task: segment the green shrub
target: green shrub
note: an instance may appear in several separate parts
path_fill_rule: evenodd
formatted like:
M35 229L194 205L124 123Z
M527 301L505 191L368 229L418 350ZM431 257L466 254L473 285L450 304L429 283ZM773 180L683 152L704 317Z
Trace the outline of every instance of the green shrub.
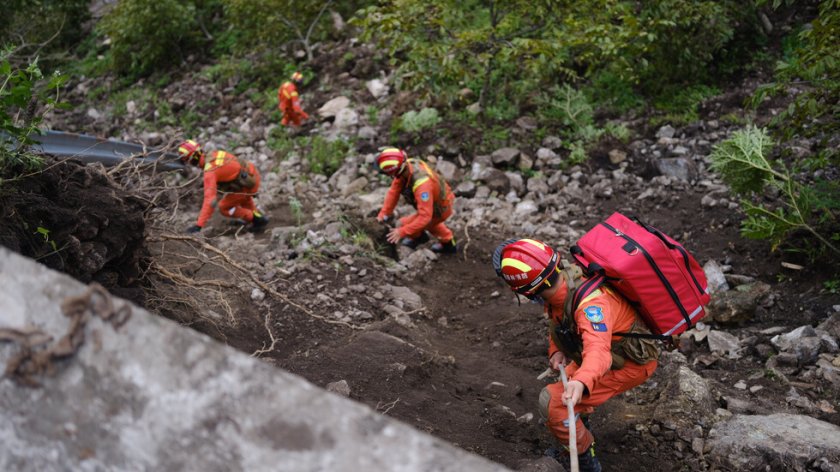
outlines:
M752 3L734 0L658 0L645 3L638 17L645 26L645 33L652 36L654 40L638 58L641 87L652 95L658 95L664 87L674 84L699 83L712 77L720 58L731 44L739 28L754 30L755 7ZM754 33L746 36L751 39L759 34Z
M840 247L836 246L840 238L840 230L837 223L840 216L840 184L823 180L805 183L799 182L783 161L767 157L774 145L766 130L750 127L733 134L731 138L717 145L711 154L712 166L735 193L742 197L741 204L747 216L742 225L742 234L749 238L770 240L775 249L795 232L802 231L816 238L823 247L833 252L835 256L840 256ZM764 191L769 188L778 193L778 205L765 204Z
M268 147L276 152L283 159L295 150L296 143L294 139L289 135L284 127L280 126L276 126L271 131L267 143Z
M412 110L405 113L401 116L399 123L399 129L411 133L417 132L434 127L435 126L440 123L441 119L436 108L424 108L418 112Z
M17 45L19 55L32 57L37 56L42 67L46 64L51 66L66 59L67 51L83 38L85 32L83 26L89 18L89 0L3 0L3 13L0 17L0 48L13 43Z
M617 139L622 142L628 142L631 136L631 132L625 125L621 124L617 124L612 122L607 122L604 127L604 132L609 135Z
M310 1L304 2L289 0L222 0L226 19L230 23L235 40L227 40L233 43L232 49L237 52L270 50L276 53L278 47L290 42L296 42L311 54L311 45L318 41L326 38L331 24L330 16L326 14L326 6L345 16L352 14L355 10L373 2L361 0L353 0L340 2Z
M308 150L304 155L310 166L312 172L319 173L328 176L332 175L343 163L347 155L351 148L351 143L340 139L329 141L318 135L308 139Z
M673 124L685 124L699 120L698 110L699 106L703 101L716 95L720 94L720 90L715 87L704 85L695 85L693 86L671 87L666 88L654 101L654 106L659 110L665 112L665 116L659 118L659 122L667 122Z
M176 0L121 0L104 16L99 25L102 30L111 40L111 53L112 67L119 72L137 76L149 74L157 68L168 67L182 63L189 50L195 47L200 36L200 30L196 18L196 9L192 2L187 3Z
M0 176L14 178L17 174L38 169L42 162L40 157L28 151L26 146L32 143L30 136L38 131L41 116L33 113L42 104L59 107L58 93L66 78L57 72L48 78L44 77L37 64L33 62L25 68L14 67L10 60L10 50L0 51Z
M635 89L633 83L615 72L607 69L594 74L589 83L585 88L585 92L591 101L601 107L622 114L632 110L641 108L646 104L641 95Z
M840 50L837 46L840 28L840 2L836 0L822 0L820 4L818 17L811 22L809 26L784 39L784 56L777 66L775 81L759 87L751 101L752 106L759 106L767 96L789 94L793 98L788 108L771 120L770 126L783 141L799 136L816 138L819 153L824 150L835 165L840 165L840 152L831 139L840 133L840 56Z

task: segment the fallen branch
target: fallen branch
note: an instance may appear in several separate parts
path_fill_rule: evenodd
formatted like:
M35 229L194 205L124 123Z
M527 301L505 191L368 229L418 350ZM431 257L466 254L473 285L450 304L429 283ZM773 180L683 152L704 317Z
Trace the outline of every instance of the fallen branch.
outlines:
M221 257L230 265L249 277L254 284L264 291L294 307L311 317L329 324L340 325L357 330L365 329L350 323L338 320L334 320L314 313L310 310L299 304L291 300L285 295L270 287L261 281L249 270L234 261L223 251L193 236L169 234L163 234L159 237L166 240L191 242Z
M271 313L269 308L269 311L265 318L265 327L271 340L271 345L267 348L265 347L265 343L263 343L263 348L260 349L251 354L251 357L255 357L262 354L274 351L275 346L277 342L277 338L274 336L270 326Z
M468 231L471 221L472 223L472 218L468 220L465 226L465 233L466 241L463 252L463 260L466 261L468 260L467 253L471 240L469 235L469 231Z
M381 404L381 402L377 402L376 410L379 411L381 407L382 408L388 406L385 410L380 413L385 414L386 414L392 409L393 409L400 400L400 398L398 398L392 402L387 403L385 404Z

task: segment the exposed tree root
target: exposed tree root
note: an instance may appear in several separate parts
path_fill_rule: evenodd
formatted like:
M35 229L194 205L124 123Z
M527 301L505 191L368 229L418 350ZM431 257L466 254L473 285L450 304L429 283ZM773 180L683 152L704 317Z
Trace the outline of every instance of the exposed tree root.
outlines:
M202 240L195 237L186 235L162 234L159 240L180 241L190 242L202 248L219 256L230 266L235 268L250 279L250 281L266 293L285 302L311 317L318 320L330 324L344 326L353 329L360 330L365 328L343 321L331 319L317 314L303 306L293 301L286 296L259 280L257 276L247 269L233 260L223 251ZM153 239L150 241L157 241L157 239Z

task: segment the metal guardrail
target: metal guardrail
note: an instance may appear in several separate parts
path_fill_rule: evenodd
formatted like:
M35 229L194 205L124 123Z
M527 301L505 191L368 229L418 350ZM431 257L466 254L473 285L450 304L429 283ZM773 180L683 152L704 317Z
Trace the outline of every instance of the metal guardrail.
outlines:
M36 142L29 147L33 152L62 157L70 157L78 159L84 162L100 162L107 166L113 166L127 159L132 159L141 164L154 165L163 170L175 170L183 168L183 164L179 160L176 154L148 148L144 145L80 134L56 131L47 131L42 135L34 135L30 137Z

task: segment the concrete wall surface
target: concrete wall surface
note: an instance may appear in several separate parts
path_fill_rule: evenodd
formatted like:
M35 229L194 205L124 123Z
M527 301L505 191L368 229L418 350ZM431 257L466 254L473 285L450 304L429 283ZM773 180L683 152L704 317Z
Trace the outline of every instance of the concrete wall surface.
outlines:
M373 411L366 406L318 388L303 379L269 365L168 320L132 306L132 317L119 328L90 313L103 311L99 307L87 312L89 320L71 341L80 344L74 355L50 360L45 366L53 372L25 374L38 364L34 355L0 380L0 471L296 471L408 471L502 471L507 469ZM23 343L14 338L44 341L40 332L51 335L53 341L38 346L31 352L61 352L60 340L71 328L72 319L62 313L61 302L85 293L87 288L77 281L0 247L0 339L0 362L4 367L20 359ZM33 387L22 384L28 379L41 385ZM117 308L128 302L114 298Z

